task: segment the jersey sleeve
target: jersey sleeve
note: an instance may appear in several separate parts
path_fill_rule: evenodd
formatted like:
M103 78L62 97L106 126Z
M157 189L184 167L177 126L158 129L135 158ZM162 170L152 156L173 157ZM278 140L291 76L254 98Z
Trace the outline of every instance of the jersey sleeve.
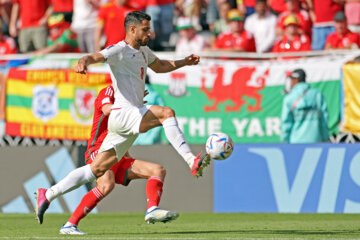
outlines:
M102 107L108 104L113 104L114 102L114 91L112 87L110 86L108 86L100 91L97 98L96 99L95 108L97 108L100 112L102 109Z
M152 65L155 61L156 61L157 57L150 49L149 47L145 47L145 51L147 52L148 58L148 66Z
M107 63L111 65L113 65L117 63L122 60L123 56L124 48L125 47L118 44L115 45L111 45L104 49L99 52L105 57Z

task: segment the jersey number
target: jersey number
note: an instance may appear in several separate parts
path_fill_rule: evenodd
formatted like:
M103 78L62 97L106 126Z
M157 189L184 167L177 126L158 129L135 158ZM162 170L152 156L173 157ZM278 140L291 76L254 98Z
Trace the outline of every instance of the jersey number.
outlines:
M144 69L145 68L141 67L141 79L144 80Z

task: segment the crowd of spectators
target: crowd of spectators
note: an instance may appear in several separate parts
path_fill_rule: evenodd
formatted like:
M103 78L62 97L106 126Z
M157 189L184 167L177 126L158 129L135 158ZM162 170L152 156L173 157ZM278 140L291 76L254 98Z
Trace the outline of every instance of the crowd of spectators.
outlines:
M233 51L262 53L267 52L280 52L303 51L330 49L347 49L360 48L360 0L0 0L0 54L29 53L41 55L53 52L93 52L116 43L125 37L124 20L127 13L135 10L144 11L152 17L151 25L152 31L150 46L154 51L169 50L176 50L177 54L196 53L203 51Z

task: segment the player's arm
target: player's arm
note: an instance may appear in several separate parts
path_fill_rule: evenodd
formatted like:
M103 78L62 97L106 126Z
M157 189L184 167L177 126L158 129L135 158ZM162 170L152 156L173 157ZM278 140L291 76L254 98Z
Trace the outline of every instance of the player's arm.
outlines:
M111 111L112 104L107 104L101 107L103 108L101 109L103 113L105 116L109 116Z
M78 63L74 68L75 72L82 74L86 74L87 72L87 67L91 64L98 63L102 63L106 61L105 57L100 53L94 53L94 54L83 56L85 57L80 58L79 62Z
M308 11L311 19L313 23L316 21L316 15L314 11L314 9L313 0L306 0L306 2L308 6Z
M17 37L18 33L17 25L17 21L19 17L20 9L19 3L14 3L12 7L10 18L9 31L10 35L13 37Z
M104 23L103 22L98 20L96 23L96 25L94 34L95 38L94 36L95 46L95 51L97 52L101 50L101 39L103 32L104 27Z
M161 60L157 58L156 59L149 67L155 72L158 73L164 73L173 71L177 69L185 66L196 65L199 63L200 59L200 57L196 55L193 54L189 56L184 58L184 59L174 61L168 60Z

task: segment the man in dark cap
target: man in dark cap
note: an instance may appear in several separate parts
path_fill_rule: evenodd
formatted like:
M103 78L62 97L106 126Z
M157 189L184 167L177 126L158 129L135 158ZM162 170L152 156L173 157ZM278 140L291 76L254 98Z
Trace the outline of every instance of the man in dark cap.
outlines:
M335 32L329 35L326 40L325 49L356 49L360 47L360 35L357 33L352 32L348 29L347 24L347 19L344 12L340 11L335 14L334 18L334 22Z
M321 93L316 89L310 87L308 83L306 83L306 75L303 69L295 69L289 77L291 90L288 95L284 98L281 117L281 141L287 143L311 143L328 141L328 114L326 101Z

